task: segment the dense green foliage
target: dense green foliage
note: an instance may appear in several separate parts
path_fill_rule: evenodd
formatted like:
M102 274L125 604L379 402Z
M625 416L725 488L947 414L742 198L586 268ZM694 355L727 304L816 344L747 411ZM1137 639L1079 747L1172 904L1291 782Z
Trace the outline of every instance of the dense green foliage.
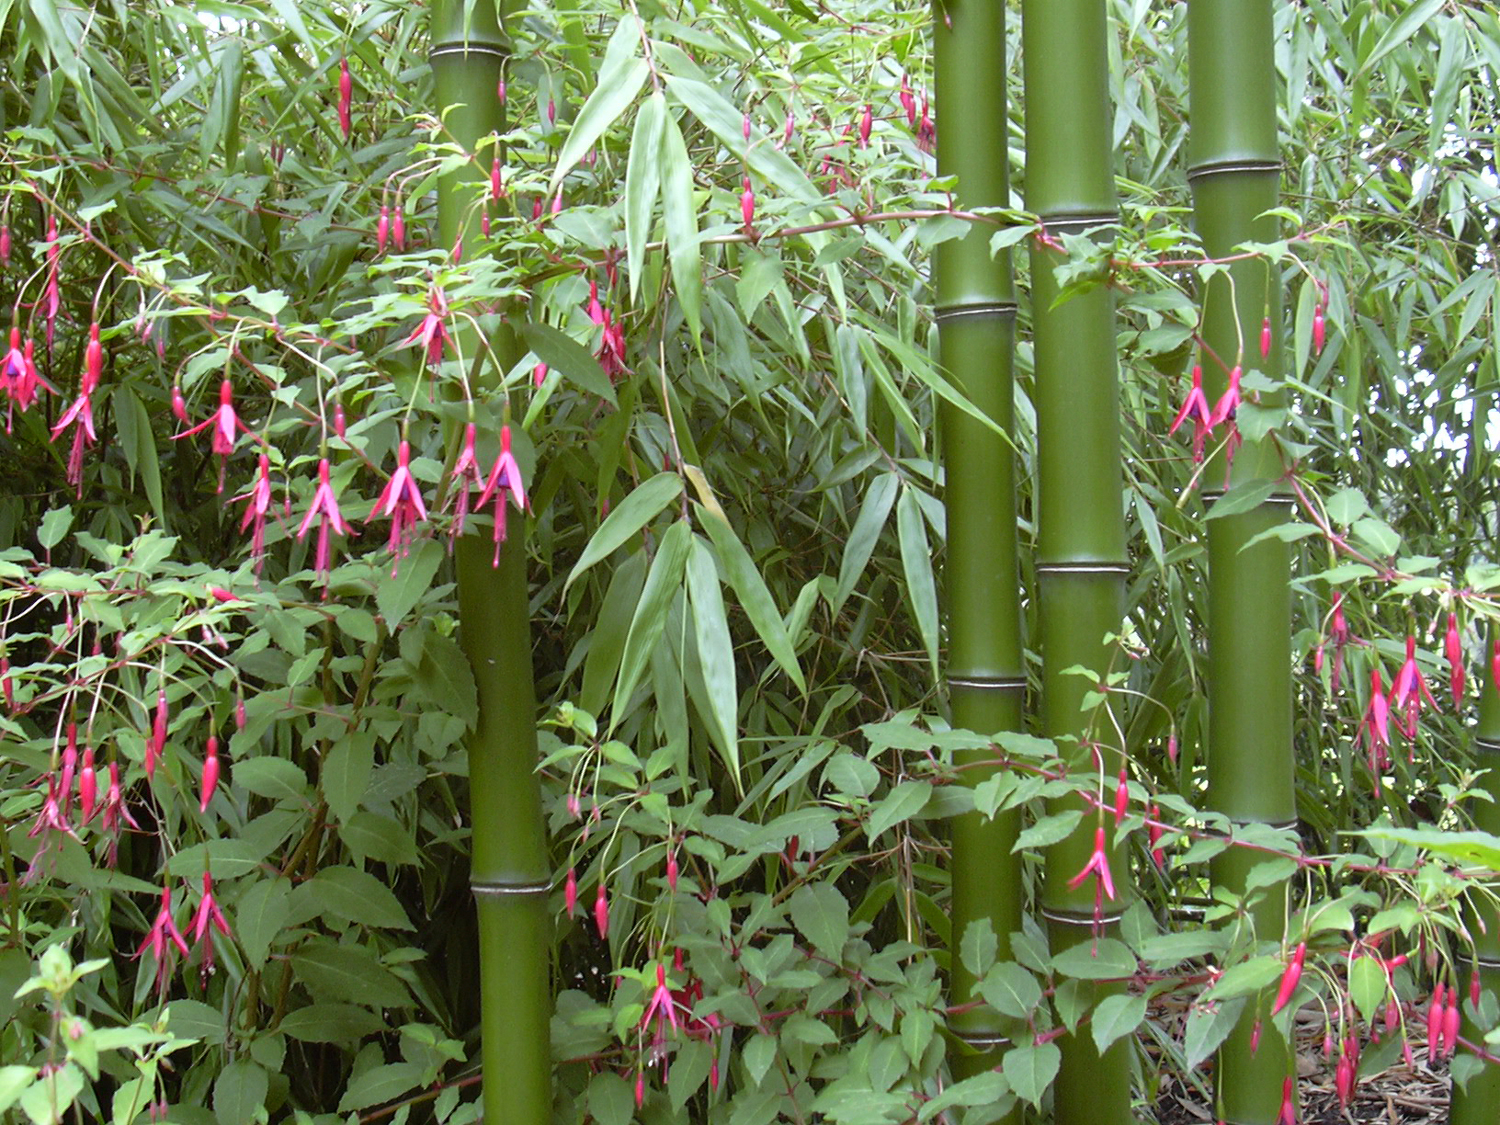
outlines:
M1131 764L1123 817L1139 898L1112 937L1053 956L1029 921L999 961L993 934L958 950L983 995L1025 1031L996 1070L950 1083L947 825L956 814L1022 808L1028 884L1077 809L1046 816L1046 800L1077 792L1112 807L1115 779L1063 768L1055 746L1030 735L949 729L938 675L946 525L937 404L970 407L934 357L929 251L983 222L998 249L1039 235L1020 209L1025 154L1012 154L1015 211L952 213L951 184L934 177L929 6L919 2L557 2L526 12L506 72L511 129L489 207L489 240L457 256L436 237L435 184L443 172L490 182L496 144L463 151L433 114L425 7L0 3L0 291L43 388L0 434L0 1117L171 1121L340 1120L391 1106L393 1119L474 1120L478 955L469 893L466 737L479 717L448 550L462 496L462 425L474 422L485 478L509 426L527 519L543 782L557 889L554 1029L558 1118L925 1122L947 1107L978 1125L1013 1099L1045 1107L1061 1026L1104 1045L1136 1032L1166 1058L1134 1076L1146 1104L1223 1040L1250 997L1276 984L1300 941L1309 943L1297 1004L1317 999L1340 1043L1392 1010L1417 1034L1434 981L1447 981L1482 1031L1496 1024L1494 993L1470 1012L1464 896L1492 920L1500 839L1464 833L1479 804L1464 725L1491 672L1480 620L1496 616L1493 141L1500 18L1479 3L1313 0L1277 6L1284 240L1245 249L1281 272L1289 344L1284 387L1255 372L1256 340L1244 340L1245 402L1231 424L1277 438L1299 508L1275 533L1292 543L1299 832L1241 826L1235 843L1266 850L1253 889L1291 877L1288 929L1250 932L1243 902L1205 900L1207 862L1228 846L1223 819L1202 812L1204 473L1188 435L1166 434L1186 390L1207 265L1188 227L1185 5L1111 0L1118 225L1109 239L1060 238L1062 293L1115 288L1131 574L1116 669L1083 702ZM1020 302L1016 425L1026 635L1035 637L1034 417L1026 255L1016 254ZM1409 738L1376 706L1415 640L1417 669L1434 681ZM319 575L313 505L322 457L350 528ZM402 442L427 513L403 545L390 493ZM226 379L243 429L224 459L196 427L217 410ZM95 444L69 418L99 324ZM974 789L956 784L955 754L996 747L1008 768ZM1468 673L1454 698L1439 688L1449 611ZM1178 1040L1159 1020L1159 995L1195 999ZM425 360L423 330L483 343ZM1132 985L1089 1009L1081 981L1128 978ZM102 807L84 816L78 779L92 760ZM466 534L491 542L498 505L469 513ZM1363 1053L1362 1074L1400 1055L1399 1035ZM340 125L340 60L353 84L349 135ZM1264 498L1259 486L1230 490L1219 515ZM506 320L528 352L502 364ZM1021 136L1020 68L1011 86L1013 137Z

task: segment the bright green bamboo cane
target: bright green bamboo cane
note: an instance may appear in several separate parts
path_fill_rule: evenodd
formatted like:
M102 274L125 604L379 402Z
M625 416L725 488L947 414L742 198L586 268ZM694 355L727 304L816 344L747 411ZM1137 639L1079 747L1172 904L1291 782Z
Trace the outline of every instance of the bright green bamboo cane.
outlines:
M946 473L948 661L946 675L955 725L987 734L1020 730L1025 682L1020 639L1013 449L1003 438L959 411L945 408L940 417ZM935 0L936 99L940 108L937 151L940 174L957 176L960 207L1008 205L1005 5L983 0ZM971 401L1008 433L1012 422L1012 366L1015 307L1008 254L990 256L991 228L976 225L965 238L942 243L934 253L935 312L943 364ZM1000 958L1009 958L1010 934L1020 928L1022 895L1019 863L1011 851L1018 832L1017 813L1003 813L990 822L973 813L954 823L952 866L952 1004L961 1006L977 1000L976 983L960 958L964 935L976 924L986 920L1000 941ZM1009 1032L998 1012L983 1004L954 1015L950 1027L974 1052L955 1065L961 1073L995 1065ZM966 783L976 784L995 769L988 752L971 752L959 757Z
M1040 240L1032 253L1032 294L1038 439L1038 561L1043 733L1057 741L1074 770L1115 778L1121 756L1113 726L1101 710L1091 717L1082 710L1091 681L1067 670L1082 667L1102 676L1108 673L1111 650L1103 640L1120 629L1128 567L1121 499L1122 482L1113 302L1109 289L1099 288L1053 307L1059 291L1053 271L1062 257ZM1107 18L1104 0L1023 0L1023 55L1025 62L1026 206L1041 217L1050 240L1080 234L1116 221L1108 83ZM1116 898L1097 898L1101 884L1092 876L1071 889L1068 882L1089 863L1106 812L1089 805L1076 832L1048 851L1043 905L1054 954L1094 938L1097 926L1113 927L1129 893L1128 863L1120 846L1107 850ZM1054 1119L1059 1125L1130 1122L1129 1039L1120 1039L1101 1057L1087 1028L1060 1041L1063 1062L1054 1086ZM1079 807L1073 799L1053 803L1053 813ZM1120 985L1091 985L1097 1000ZM1101 792L1107 805L1114 788L1109 783Z
M480 949L484 1119L494 1125L543 1125L551 1119L551 1063L549 1050L551 925L547 912L550 875L536 767L535 698L532 672L524 520L512 521L495 567L489 537L476 530L459 539L456 550L461 642L474 670L480 711L469 752L472 837L472 885L477 901ZM440 0L433 5L430 60L446 134L472 153L482 138L505 132L505 113L497 92L509 46L502 28L506 5ZM477 163L443 177L438 190L439 246L479 246L484 174ZM506 367L520 357L513 335L503 326L491 342ZM472 357L479 342L471 333L459 337L463 355Z
M1489 661L1482 659L1479 673L1482 689L1477 727L1474 732L1473 748L1477 767L1491 772L1479 783L1493 794L1500 783L1500 697L1490 673ZM1493 1125L1500 1105L1500 1065L1487 1063L1462 1087L1454 1082L1449 1125ZM1482 920L1471 909L1464 920L1476 944L1470 967L1479 970L1482 989L1500 996L1500 924L1491 910ZM1500 802L1481 802L1473 805L1475 828L1500 836ZM1472 1009L1465 998L1460 1035L1470 1043L1483 1043L1484 1034L1472 1017ZM1491 625L1483 652L1488 653L1500 630Z
M1292 677L1288 546L1273 536L1245 549L1256 535L1287 520L1289 501L1279 487L1271 498L1244 513L1209 519L1208 658L1209 737L1207 805L1238 823L1292 824L1296 821L1291 734ZM1196 224L1209 257L1225 257L1247 240L1270 242L1278 236L1276 219L1262 216L1280 202L1272 0L1193 0L1188 9L1191 117L1189 178L1193 191ZM1236 365L1279 379L1281 356L1281 291L1276 273L1262 260L1244 260L1211 280L1202 296L1205 308L1202 363L1208 398L1214 403L1228 383L1228 369ZM1287 1045L1270 1022L1267 996L1253 997L1220 1053L1217 1074L1219 1117L1232 1125L1275 1125L1291 1060ZM1225 449L1216 454L1205 471L1204 500L1211 505L1223 492L1227 476L1232 485L1281 479L1284 467L1272 441L1246 441L1229 468ZM1263 889L1251 913L1259 938L1278 939L1285 924L1284 893L1280 886ZM1244 849L1230 848L1212 865L1217 885L1238 894L1258 857ZM1268 356L1259 354L1262 318L1269 318L1272 338ZM1251 1052L1250 1040L1257 1018L1263 1022L1258 1050ZM1278 404L1268 393L1261 405Z

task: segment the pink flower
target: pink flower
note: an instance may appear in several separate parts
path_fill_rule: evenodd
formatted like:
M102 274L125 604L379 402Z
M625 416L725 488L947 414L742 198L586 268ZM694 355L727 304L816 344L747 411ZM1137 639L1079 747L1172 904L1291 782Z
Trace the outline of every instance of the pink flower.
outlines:
M601 940L607 940L609 916L605 886L601 880L598 890L594 907L594 919Z
M382 204L376 226L377 253L381 254L385 252L389 238L390 230L390 206Z
M230 379L226 378L221 381L219 406L209 418L200 424L174 436L174 440L194 435L211 426L211 451L220 457L218 491L222 493L225 460L232 452L239 432L251 432L238 417L233 404L233 389Z
M576 868L570 867L565 881L564 892L566 914L571 918L575 913L577 902L577 885Z
M185 957L190 951L185 939L172 917L169 888L163 886L159 911L156 918L133 957L138 960L150 948L156 961L158 986L163 991L170 971L169 956L173 946Z
M755 197L749 177L745 176L743 180L743 189L741 197L741 211L744 224L747 229L753 226L755 211Z
M451 472L450 479L455 490L455 512L451 535L455 539L462 535L467 515L469 511L472 486L477 485L483 486L484 478L478 466L475 451L476 425L470 421L466 427L463 446Z
M548 366L544 363L538 362L533 369L533 377L534 385L538 387L542 386L546 379L548 372Z
M450 340L445 324L449 311L443 291L437 287L433 287L429 294L429 311L415 329L403 342L402 346L420 344L425 350L427 362L435 366L442 362L444 347ZM401 243L398 238L398 250Z
M1445 638L1445 653L1449 666L1450 687L1455 708L1460 707L1464 693L1466 678L1462 641L1455 613L1449 613Z
M164 689L159 688L156 708L151 736L148 738L145 749L145 768L148 778L153 776L157 764L164 750L168 720L168 709Z
M265 519L271 505L272 497L269 457L263 452L259 457L257 480L246 493L235 499L245 501L246 505L240 528L241 533L253 526L252 537L252 556L255 574L259 574L263 568L265 554L264 545Z
M1241 401L1240 388L1242 373L1240 365L1236 365L1229 371L1227 387L1215 405L1210 421L1210 426L1214 427L1227 420L1232 420Z
M319 482L312 502L297 533L298 540L304 539L314 520L319 520L318 537L315 554L315 569L323 574L326 580L328 575L329 553L328 535L330 530L346 536L354 534L342 515L330 482L330 469L327 457L319 460Z
M1277 1125L1296 1125L1298 1114L1294 1079L1290 1076L1284 1077L1281 1107L1277 1121Z
M409 441L402 440L398 449L398 466L377 501L367 522L376 518L389 518L391 522L389 545L397 560L408 553L413 528L417 522L427 520L427 514L420 491L409 469L410 451Z
M666 984L665 967L661 962L656 965L657 984L651 995L649 1002L638 1025L642 1029L646 1028L654 1017L669 1024L673 1030L677 1030L679 1026L676 1013L676 1006L672 992Z
M899 100L910 127L915 127L916 121L916 103L907 74L903 72L899 94Z
M1211 434L1214 424L1203 388L1201 365L1194 365L1192 372L1192 388L1169 429L1169 435L1174 434L1184 421L1191 417L1194 423L1194 462L1201 462L1203 458L1203 449L1206 437Z
M499 546L506 539L506 506L505 501L507 491L518 510L526 510L529 504L522 481L520 469L511 451L511 439L510 426L506 424L501 427L501 450L476 504L476 508L483 508L493 495L495 499L494 564L498 565Z
M1272 344L1272 329L1270 317L1266 315L1263 319L1260 335L1260 353L1263 360L1269 356Z
M1404 721L1399 713L1396 721L1408 738L1414 738L1421 697L1425 698L1435 711L1437 706L1416 661L1414 636L1409 634L1406 640L1406 658L1393 683L1389 704L1399 712L1404 711Z
M211 925L221 934L227 937L230 933L230 928L213 894L212 881L209 871L205 870L202 877L202 898L189 928L195 943L203 940Z
M1370 698L1359 728L1365 735L1370 770L1376 776L1376 788L1378 793L1380 772L1390 761L1388 751L1390 742L1389 727L1389 703L1383 691L1383 682L1378 665L1371 670Z
M1106 895L1110 900L1114 900L1116 896L1107 856L1105 830L1100 824L1096 829L1094 849L1087 863L1068 883L1069 889L1076 889L1092 874L1096 879L1095 903L1097 911L1102 901L1101 895Z
M69 425L75 425L73 444L68 463L67 478L77 489L81 498L82 461L85 445L94 444L97 440L92 414L91 395L98 385L102 372L102 348L99 338L99 324L95 322L90 325L90 340L86 348L84 373L81 378L79 395L63 414L52 429L51 436L54 442Z
M217 786L220 770L218 755L218 738L210 734L206 744L206 753L201 780L200 813L206 813Z
M117 761L110 761L109 772L110 781L106 798L102 806L102 816L101 820L103 828L111 837L109 852L109 866L114 867L117 862L118 841L125 824L138 831L140 827L131 815L123 797Z
M80 807L81 823L86 824L92 819L96 809L98 779L93 748L89 746L85 746L81 769L78 776L78 788Z

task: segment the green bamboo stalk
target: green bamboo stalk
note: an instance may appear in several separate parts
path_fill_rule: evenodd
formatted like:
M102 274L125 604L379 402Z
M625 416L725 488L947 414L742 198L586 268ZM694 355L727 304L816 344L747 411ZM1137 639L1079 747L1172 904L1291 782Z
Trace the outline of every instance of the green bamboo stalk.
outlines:
M1038 561L1043 734L1057 741L1073 772L1103 771L1106 804L1122 759L1116 736L1102 711L1091 717L1082 708L1091 681L1066 670L1082 666L1103 677L1110 669L1111 650L1104 637L1118 632L1123 615L1128 559L1121 501L1122 475L1113 297L1103 286L1053 307L1059 292L1054 271L1062 256L1039 239L1032 251L1032 295L1038 439ZM1106 227L1117 219L1113 179L1105 0L1022 0L1027 152L1026 207L1040 216L1050 241ZM1048 851L1043 906L1054 954L1093 939L1097 931L1114 929L1129 895L1128 854L1117 843L1107 851L1117 898L1098 900L1095 878L1070 889L1068 883L1090 860L1105 810L1086 805L1078 830ZM1059 1123L1130 1123L1130 1040L1120 1038L1102 1057L1087 1029L1059 1040L1063 1058L1054 1089L1054 1120ZM1052 814L1080 807L1077 797L1051 803ZM1097 1000L1123 986L1114 983L1091 985Z
M939 416L946 473L948 657L946 675L954 725L987 734L1021 730L1025 683L1021 649L1016 536L1015 467L1012 447L1001 437L962 412L945 406ZM935 85L940 114L937 149L939 173L957 177L959 207L1008 206L1005 5L982 0L934 0ZM952 379L982 412L1009 433L1013 414L1012 372L1015 307L1008 252L992 258L988 247L993 230L976 224L966 237L941 244L934 252L935 311L942 360ZM975 979L962 963L963 938L976 923L988 922L999 941L1001 959L1010 957L1010 935L1020 929L1023 895L1019 862L1011 851L1019 830L1018 814L1010 811L987 822L976 813L957 819L953 828L951 1001L954 1006L976 1005L953 1015L949 1027L973 1051L954 1064L958 1073L972 1073L997 1064L1010 1032L999 1013L978 1001ZM997 769L988 751L959 754L965 782L974 786Z
M1500 698L1489 669L1489 660L1481 660L1479 675L1482 690L1478 718L1472 745L1477 768L1491 772L1479 783L1494 794L1500 784ZM1449 1125L1492 1125L1500 1102L1500 1065L1486 1063L1481 1071L1470 1077L1465 1088L1453 1083ZM1482 989L1500 996L1500 922L1491 910L1481 919L1473 909L1466 911L1465 923L1476 944L1467 968L1479 970ZM1476 802L1472 808L1476 829L1500 836L1500 802ZM1472 1009L1465 998L1460 1034L1469 1043L1483 1043L1484 1034L1473 1018ZM1489 653L1500 628L1492 624L1481 653Z
M1271 497L1250 511L1209 520L1207 805L1238 823L1295 824L1296 810L1293 784L1290 559L1288 546L1272 536L1247 549L1256 534L1286 521L1290 501L1279 484ZM1225 257L1244 241L1272 241L1278 236L1276 219L1262 215L1280 203L1272 3L1268 0L1194 0L1188 11L1191 117L1189 180L1193 191L1196 225L1209 257ZM1238 363L1275 381L1281 373L1281 293L1277 273L1262 260L1244 260L1205 286L1202 366L1209 401L1214 403L1227 384L1227 369ZM1289 1047L1270 1021L1268 996L1252 997L1220 1053L1216 1073L1220 1118L1232 1125L1274 1125L1280 1113L1283 1080L1292 1073ZM1224 450L1217 452L1205 471L1205 503L1213 504L1226 484L1281 480L1284 467L1272 440L1246 441L1229 466ZM1285 923L1284 894L1279 886L1262 889L1250 912L1259 939L1280 939ZM1212 866L1215 884L1241 894L1257 856L1232 846ZM1269 355L1260 357L1262 317L1269 317L1273 335ZM1250 1041L1257 1019L1263 1023L1258 1049L1251 1052ZM1277 406L1276 396L1263 395L1261 405Z
M543 1125L551 1119L550 986L551 925L547 910L550 876L538 778L524 521L513 520L495 566L489 537L476 529L461 538L454 549L460 612L460 642L472 665L478 690L479 716L469 747L472 842L472 882L479 924L484 1119L494 1125ZM468 151L475 152L480 139L505 132L505 113L497 92L509 48L502 24L512 3L436 0L433 6L430 56L437 102L448 134ZM481 244L480 214L486 178L476 166L445 175L438 188L439 246ZM521 357L513 334L502 325L491 340L506 368ZM471 328L458 336L461 353L472 358L480 342Z

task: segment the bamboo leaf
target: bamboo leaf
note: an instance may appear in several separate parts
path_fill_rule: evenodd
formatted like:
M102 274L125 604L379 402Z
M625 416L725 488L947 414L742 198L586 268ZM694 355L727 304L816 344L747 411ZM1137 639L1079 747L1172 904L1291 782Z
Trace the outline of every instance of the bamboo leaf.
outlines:
M728 766L738 788L740 783L737 715L738 699L733 651L719 578L712 550L704 540L693 535L686 567L687 589L693 612L699 665L709 703L710 715Z
M642 42L642 28L637 17L628 13L621 18L607 48L597 85L581 109L561 150L548 190L549 196L555 195L566 175L588 151L611 124L623 114L637 96L649 73L648 63L637 55Z
M643 550L630 555L615 571L595 622L588 654L584 663L583 685L578 702L584 711L597 715L602 711L617 674L632 616L645 580L647 557Z
M636 299L640 284L646 245L651 229L651 221L661 182L661 154L664 138L666 103L664 95L658 90L648 98L637 115L630 148L626 177L625 200L625 223L627 259L631 299Z
M757 633L778 665L800 690L805 693L807 686L784 622L761 575L744 547L728 523L709 513L699 521L712 541L720 563L729 582Z
M665 80L669 89L693 115L735 153L744 152L747 148L743 136L743 114L708 84L682 75L666 74ZM783 152L770 144L763 133L753 129L747 156L748 164L765 182L775 184L778 190L808 204L817 204L824 198L801 168Z
M859 513L845 543L837 588L831 609L837 614L862 576L893 506L899 481L896 473L885 473L872 480Z
M663 197L667 247L676 292L684 314L696 338L701 335L702 278L700 237L693 195L693 169L681 131L676 121L669 113L664 118L664 142L660 153L663 163Z
M897 507L897 528L904 573L913 611L926 649L933 678L938 677L939 615L931 551L924 522L913 491L908 487L902 491Z
M684 567L691 543L691 532L687 521L676 520L662 538L649 572L626 639L612 713L611 730L623 718L642 673L662 632L671 600L681 590Z
M610 513L590 540L565 582L565 589L589 568L609 555L658 515L680 495L683 487L681 477L674 473L663 472L644 482Z
M1368 56L1361 61L1357 75L1364 76L1371 74L1379 63L1392 51L1409 42L1418 31L1445 8L1446 0L1422 0L1415 5L1406 9L1386 30Z
M614 388L595 356L582 345L556 328L539 322L527 321L520 324L520 332L527 345L543 363L556 370L584 391L596 395L614 405L618 405Z

